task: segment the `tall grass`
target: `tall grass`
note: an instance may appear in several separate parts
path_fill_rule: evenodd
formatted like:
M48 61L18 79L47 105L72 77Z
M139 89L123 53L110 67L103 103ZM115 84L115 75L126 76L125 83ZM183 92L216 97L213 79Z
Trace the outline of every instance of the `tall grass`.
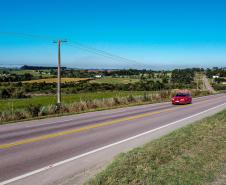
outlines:
M98 92L86 92L80 93L66 94L62 94L62 102L66 104L70 104L75 102L79 102L82 100L84 101L98 99L117 97L124 97L130 95L130 94L135 95L141 95L144 93L141 91L100 91ZM22 99L1 99L0 102L0 112L14 109L24 109L30 105L30 104L34 105L38 105L41 104L42 106L46 106L54 104L56 101L56 95L42 95L40 96L34 96L30 98Z
M39 104L35 105L31 104L24 109L17 109L9 111L4 111L0 112L0 123L7 123L5 122L20 120L51 115L62 115L70 113L80 113L94 110L98 110L124 106L131 105L135 105L147 103L155 103L160 102L169 101L176 91L160 91L158 92L144 92L143 95L133 95L131 94L127 96L123 97L116 96L111 98L106 98L90 100L80 100L79 102L75 102L70 104L62 104L60 108L53 104L51 105L43 106ZM199 96L206 95L210 94L206 91L193 91L192 93L194 97Z

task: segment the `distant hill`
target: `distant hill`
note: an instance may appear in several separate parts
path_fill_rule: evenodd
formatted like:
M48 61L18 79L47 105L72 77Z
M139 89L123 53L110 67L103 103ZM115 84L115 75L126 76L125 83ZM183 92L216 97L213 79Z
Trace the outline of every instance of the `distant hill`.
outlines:
M23 66L19 69L24 70L46 70L57 69L57 67L43 66L31 66L25 65ZM63 69L64 70L68 68L64 67L61 67L61 69Z

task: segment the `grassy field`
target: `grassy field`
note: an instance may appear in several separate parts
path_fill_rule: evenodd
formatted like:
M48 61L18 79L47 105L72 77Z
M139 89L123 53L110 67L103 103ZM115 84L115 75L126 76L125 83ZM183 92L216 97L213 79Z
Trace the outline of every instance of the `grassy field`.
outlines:
M15 109L21 109L25 108L29 105L31 104L36 105L40 104L44 106L54 104L56 103L56 96L50 95L48 96L35 96L31 98L21 99L14 99L0 100L0 111L5 111ZM67 104L68 103L78 102L81 100L90 100L106 98L116 97L122 97L127 96L130 94L136 95L140 95L144 93L142 92L128 92L124 91L112 92L108 91L108 92L82 93L75 94L71 95L62 95L62 102Z
M50 70L41 70L41 75L38 71L34 70L10 70L10 73L12 73L20 75L25 75L23 74L28 73L32 74L32 75L37 77L38 76L42 75L42 77L47 77L45 78L50 77L52 76L49 74Z
M104 184L113 185L117 184L124 185L142 185L151 184L156 185L160 184L177 185L181 184L185 185L198 184L196 185L207 184L225 184L226 180L226 110L212 117L204 119L192 125L187 126L159 139L149 143L141 147L120 155L102 172L98 174L95 178L86 183L92 185L106 185Z
M49 78L45 79L41 79L35 80L25 81L22 83L44 83L42 82L49 83L57 83L57 78ZM72 82L77 82L85 80L88 80L88 78L61 78L61 83Z
M89 82L94 83L103 83L116 84L120 83L125 84L137 82L140 80L138 79L126 78L122 78L106 77L102 77L104 78L96 79Z

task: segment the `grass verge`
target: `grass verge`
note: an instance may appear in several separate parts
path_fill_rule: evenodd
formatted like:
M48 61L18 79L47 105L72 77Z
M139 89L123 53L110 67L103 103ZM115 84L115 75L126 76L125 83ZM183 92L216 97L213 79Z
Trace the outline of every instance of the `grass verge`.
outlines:
M73 94L68 95L62 94L62 100L63 104L69 104L82 101L89 101L97 99L104 99L116 97L123 97L131 95L137 96L138 95L142 95L145 93L141 91L106 91L104 92L88 92ZM56 95L47 95L45 96L34 96L30 98L18 99L10 99L0 100L0 111L12 111L12 109L16 110L17 109L24 109L30 105L39 105L39 104L43 106L54 105L56 104Z
M48 116L59 116L66 115L74 113L80 113L99 110L130 106L134 105L138 105L150 103L156 103L161 102L170 101L171 98L175 91L157 91L155 92L137 92L137 94L134 92L107 92L109 93L113 93L111 98L105 98L101 95L98 99L95 93L93 94L96 98L92 97L91 99L85 98L87 99L80 99L80 101L72 101L69 103L62 104L60 108L53 104L42 105L42 101L36 101L37 104L33 104L28 100L27 105L25 102L21 101L22 104L17 105L13 104L12 108L5 111L0 111L0 124L3 124L15 121L23 120L27 120L47 117ZM193 91L193 97L201 96L210 94L206 91ZM3 105L3 109L7 107L7 104ZM45 104L48 102L48 97L44 103ZM22 109L20 106L18 105L22 105Z
M157 140L151 142L139 148L134 149L129 152L121 154L102 172L97 175L97 176L86 183L86 185L102 185L129 184L133 185L160 184L178 185L179 184L187 185L194 184L214 184L222 181L222 177L225 177L226 167L226 110L213 116L202 120L194 124L187 126Z

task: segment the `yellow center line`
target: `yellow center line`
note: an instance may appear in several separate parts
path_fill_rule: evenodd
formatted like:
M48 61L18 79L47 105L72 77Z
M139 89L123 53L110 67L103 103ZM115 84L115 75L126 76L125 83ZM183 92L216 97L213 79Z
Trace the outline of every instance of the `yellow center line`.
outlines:
M148 113L140 114L135 116L127 117L119 119L116 119L112 121L105 122L92 125L79 128L70 130L68 130L56 133L49 134L37 137L31 138L13 142L0 145L0 149L5 149L10 148L16 146L32 143L57 137L71 134L76 133L87 131L91 129L112 125L114 124L132 120L150 116L158 114L165 112L168 112L174 110L184 108L182 107L193 106L190 104L188 105L181 106L177 108L174 107L174 108L165 109L161 111L157 111ZM203 101L201 102L195 104L203 103ZM209 100L204 100L204 101L208 101Z

